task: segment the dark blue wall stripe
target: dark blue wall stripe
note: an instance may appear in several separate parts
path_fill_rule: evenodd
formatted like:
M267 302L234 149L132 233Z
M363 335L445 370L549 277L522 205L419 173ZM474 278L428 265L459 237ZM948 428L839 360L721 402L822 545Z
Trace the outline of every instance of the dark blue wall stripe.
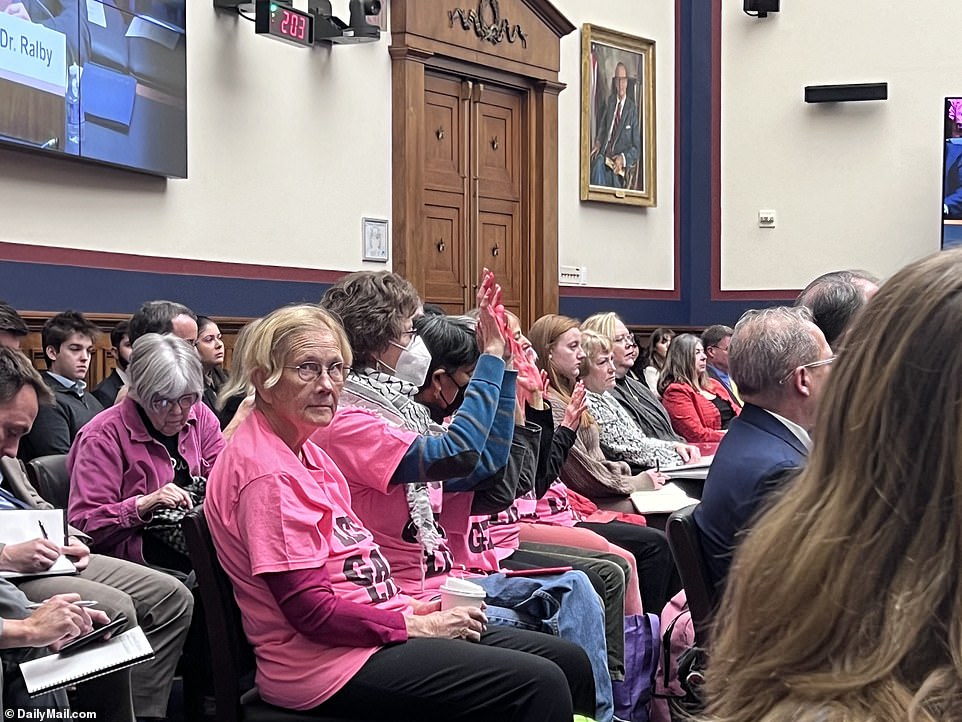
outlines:
M200 314L222 316L260 316L277 307L289 303L302 301L317 302L328 285L302 282L267 281L231 278L196 276L0 261L0 297L19 309L41 311L59 311L70 308L99 313L132 313L146 300L164 298L182 302Z

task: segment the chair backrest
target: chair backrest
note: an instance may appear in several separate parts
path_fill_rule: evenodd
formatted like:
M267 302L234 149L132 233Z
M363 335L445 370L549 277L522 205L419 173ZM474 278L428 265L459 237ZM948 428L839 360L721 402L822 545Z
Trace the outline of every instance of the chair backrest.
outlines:
M241 719L239 698L248 688L241 683L253 673L256 664L253 651L243 632L240 611L234 598L230 579L218 561L207 521L201 506L187 514L182 523L185 538L205 610L214 680L215 703L219 722L237 722Z
M69 496L69 475L66 464L67 455L61 454L37 457L25 464L29 480L41 497L57 509L67 509Z
M701 544L698 529L694 521L693 513L698 504L694 504L676 511L670 515L665 529L669 544L679 572L686 593L697 644L703 647L707 644L709 624L718 602L718 594L710 579Z

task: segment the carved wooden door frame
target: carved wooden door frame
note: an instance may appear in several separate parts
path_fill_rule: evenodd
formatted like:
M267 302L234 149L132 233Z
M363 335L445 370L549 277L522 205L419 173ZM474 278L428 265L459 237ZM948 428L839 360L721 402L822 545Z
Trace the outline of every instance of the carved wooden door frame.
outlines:
M546 0L467 0L392 0L391 7L393 218L393 268L406 276L419 235L424 173L423 146L425 72L432 71L454 74L522 91L527 119L522 128L528 151L523 176L525 258L522 266L527 270L522 301L524 328L542 314L558 311L558 95L566 86L558 81L560 66L560 38L576 28Z

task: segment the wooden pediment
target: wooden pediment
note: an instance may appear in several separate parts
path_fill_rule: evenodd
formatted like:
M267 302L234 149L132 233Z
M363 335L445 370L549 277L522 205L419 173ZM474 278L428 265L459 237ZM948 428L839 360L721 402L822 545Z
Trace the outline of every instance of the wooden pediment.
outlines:
M393 0L391 6L392 46L484 65L533 78L556 81L560 68L560 38L576 29L548 0Z

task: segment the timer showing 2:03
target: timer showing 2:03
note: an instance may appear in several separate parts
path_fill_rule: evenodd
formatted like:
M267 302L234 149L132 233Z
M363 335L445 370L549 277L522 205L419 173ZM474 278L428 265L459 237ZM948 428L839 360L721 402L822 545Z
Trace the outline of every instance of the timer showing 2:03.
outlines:
M301 46L311 46L313 42L313 17L308 13L294 8L276 0L259 0L256 4L256 33L268 35L282 41Z

